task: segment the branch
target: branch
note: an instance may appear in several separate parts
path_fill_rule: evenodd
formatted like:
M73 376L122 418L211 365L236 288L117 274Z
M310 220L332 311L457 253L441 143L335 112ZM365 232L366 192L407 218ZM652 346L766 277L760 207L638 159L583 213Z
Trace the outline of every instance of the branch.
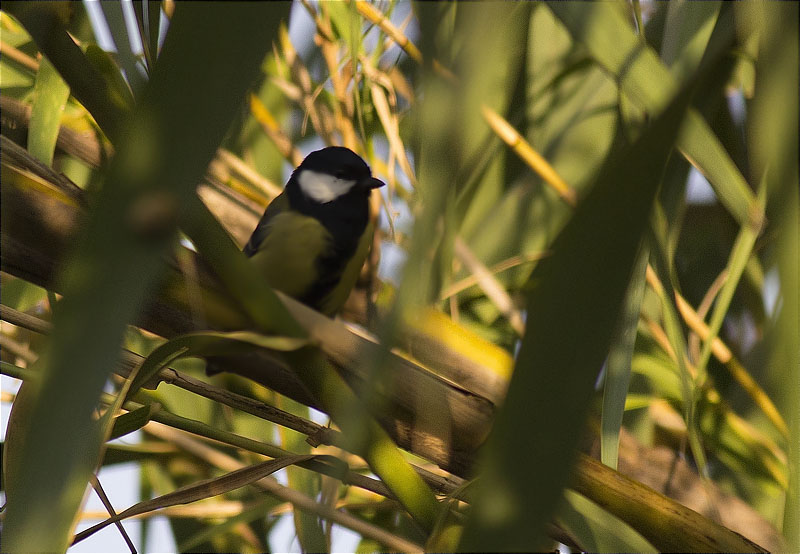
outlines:
M340 432L253 399L204 382L172 368L164 368L158 375L158 381L171 385L288 428L307 436L312 446L324 444L347 450L346 442ZM392 498L391 493L378 481L353 472L342 475L337 471L317 462L312 462L301 466L343 480L346 484L354 485L387 497ZM0 304L0 319L20 327L45 335L50 333L52 326L49 322ZM411 465L429 485L442 494L450 494L463 484L463 480L455 476L443 477L421 467ZM127 377L144 361L144 357L131 351L123 349L114 371L118 376ZM5 335L0 335L0 339L5 339Z

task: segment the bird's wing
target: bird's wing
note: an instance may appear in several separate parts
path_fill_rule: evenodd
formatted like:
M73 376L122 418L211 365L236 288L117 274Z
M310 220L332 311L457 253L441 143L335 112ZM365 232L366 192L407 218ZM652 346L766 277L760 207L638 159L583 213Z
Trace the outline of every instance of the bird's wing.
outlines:
M268 220L263 229L257 229L253 236L259 233L261 237L255 250L250 255L253 262L272 287L298 299L302 299L318 279L318 258L330 245L331 235L317 219L294 212L284 211L271 216L268 212L261 221ZM248 246L255 241L251 239Z
M285 192L274 198L268 206L253 232L249 240L242 250L249 257L256 253L260 245L269 233L269 224L272 219L279 214L289 209L289 204L288 197Z
M372 244L374 228L374 222L369 222L364 232L361 236L354 254L343 268L336 284L320 301L319 311L323 313L331 316L339 311L342 306L347 300L358 279Z

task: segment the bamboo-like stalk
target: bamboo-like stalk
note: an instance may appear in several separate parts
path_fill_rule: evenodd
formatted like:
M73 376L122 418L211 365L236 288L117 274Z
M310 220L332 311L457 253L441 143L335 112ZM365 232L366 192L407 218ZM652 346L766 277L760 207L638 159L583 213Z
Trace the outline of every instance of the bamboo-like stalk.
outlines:
M709 520L699 521L696 513L649 488L620 474L595 460L581 454L572 483L572 487L630 524L661 551L722 552L767 552L765 549L734 532ZM666 528L673 532L665 532Z

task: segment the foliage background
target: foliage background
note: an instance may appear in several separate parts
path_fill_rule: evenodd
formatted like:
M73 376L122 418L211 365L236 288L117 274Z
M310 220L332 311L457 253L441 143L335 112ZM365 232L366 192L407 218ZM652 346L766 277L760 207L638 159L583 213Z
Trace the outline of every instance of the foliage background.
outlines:
M40 370L58 403L30 394L35 423L22 430L33 486L21 487L30 498L4 514L4 536L24 537L28 524L37 526L39 545L65 547L87 480L54 477L87 474L92 465L140 461L143 500L230 470L218 457L249 465L264 458L238 446L191 447L178 432L150 424L140 444L102 446L113 411L99 421L97 437L85 431L101 389L118 393L124 385L108 376L119 342L145 356L164 340L130 326L158 273L159 254L174 249L176 224L203 249L174 208L189 200L205 173L202 197L241 245L264 207L305 153L323 144L344 144L359 152L390 187L374 206L380 219L381 280L365 275L366 290L347 312L391 345L401 341L401 322L421 322L421 308L431 305L474 335L463 350L488 341L518 357L509 395L484 452L485 476L470 489L477 510L444 496L451 515L424 532L396 502L304 469L290 468L287 486L406 542L436 550L546 546L544 535L590 550L662 549L639 521L622 523L591 498L562 490L587 417L594 426L603 463L616 468L621 425L645 445L681 452L707 483L741 499L781 533L789 550L800 548L797 438L800 414L798 344L797 5L749 3L589 4L425 4L342 2L292 4L292 18L310 16L317 34L296 45L279 22L290 6L265 9L163 4L164 17L149 4L133 2L140 27L128 30L119 4L101 3L118 51L112 56L99 49L82 4L3 4L0 87L3 97L32 106L25 145L30 155L63 174L89 194L89 228L108 232L83 235L52 292L4 272L2 304L47 319L57 312L51 340L3 322L3 373L24 378ZM169 517L180 550L259 551L273 548L275 518L290 509L285 497L266 496L252 485L203 500L194 517ZM175 414L215 429L301 454L312 451L296 432L178 388L162 385L135 398ZM244 379L217 375L212 382L306 418L309 408ZM300 546L307 551L330 549L330 529L320 509L293 517ZM60 126L120 152L95 164L57 141ZM165 61L158 38L175 12L186 11L186 25L169 27L176 47ZM367 472L364 461L329 446L313 452L343 456L356 471ZM204 379L202 362L179 359L171 367ZM4 151L3 184L24 179ZM130 228L117 224L130 206L143 206ZM238 219L226 217L217 193L226 190ZM35 512L55 498L73 498L49 515ZM44 36L71 37L84 54L71 53L65 42L39 40ZM362 552L390 544L364 534ZM158 419L142 411L130 430ZM142 37L143 54L130 50L130 35ZM16 214L3 210L4 240ZM701 201L686 190L707 190ZM685 89L695 92L687 111Z

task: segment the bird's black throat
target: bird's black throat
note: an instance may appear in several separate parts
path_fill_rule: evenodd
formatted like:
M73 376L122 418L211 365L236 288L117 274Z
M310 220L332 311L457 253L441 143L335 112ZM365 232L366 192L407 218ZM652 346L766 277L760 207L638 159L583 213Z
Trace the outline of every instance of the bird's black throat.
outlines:
M337 284L347 264L354 254L369 220L369 191L356 185L348 192L328 203L321 203L307 197L302 191L296 178L293 174L286 188L291 209L319 220L330 234L332 239L331 248L317 260L318 279L300 300L308 305L316 308Z

